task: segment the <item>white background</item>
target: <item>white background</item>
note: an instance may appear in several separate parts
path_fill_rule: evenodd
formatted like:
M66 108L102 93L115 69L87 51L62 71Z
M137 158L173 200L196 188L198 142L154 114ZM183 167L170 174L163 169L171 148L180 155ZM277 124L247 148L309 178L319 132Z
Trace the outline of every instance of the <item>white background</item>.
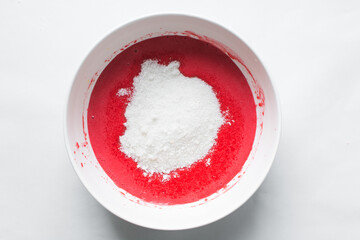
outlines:
M360 239L360 5L360 1L318 1L314 0L294 1L184 1L46 1L0 0L0 206L0 239L154 239L214 239ZM72 168L65 149L63 137L63 111L70 85L77 69L91 48L107 34L124 23L144 15L171 12L194 14L217 22L235 32L254 50L265 65L280 94L283 116L283 132L275 162L264 183L251 199L235 212L223 219L207 226L191 230L172 232L155 231L133 225L115 217L94 200L82 185Z

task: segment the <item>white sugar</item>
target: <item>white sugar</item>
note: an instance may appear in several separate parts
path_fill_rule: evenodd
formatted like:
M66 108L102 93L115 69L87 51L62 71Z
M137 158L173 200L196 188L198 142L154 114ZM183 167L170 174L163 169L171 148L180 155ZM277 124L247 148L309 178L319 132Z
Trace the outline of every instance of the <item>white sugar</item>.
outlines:
M124 135L120 136L120 150L137 162L138 166L148 173L160 173L165 175L164 180L168 179L168 173L175 169L187 167L199 160L204 158L216 142L218 130L224 122L220 109L220 104L211 86L198 78L187 78L179 70L180 62L174 61L166 66L152 60L147 60L142 64L140 74L134 78L133 94L125 112L126 121L125 125L126 129ZM131 93L123 91L119 95Z
M211 159L209 158L205 160L205 164L206 166L210 166L211 162Z
M118 96L127 96L131 94L131 90L127 88L122 88L118 90L117 95Z

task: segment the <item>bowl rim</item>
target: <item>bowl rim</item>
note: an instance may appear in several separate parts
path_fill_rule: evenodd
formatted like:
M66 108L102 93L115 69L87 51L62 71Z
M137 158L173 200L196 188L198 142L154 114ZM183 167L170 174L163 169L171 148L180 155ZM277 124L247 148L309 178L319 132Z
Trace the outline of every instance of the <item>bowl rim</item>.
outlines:
M72 166L80 181L94 199L110 212L116 216L133 224L147 228L159 230L183 230L197 228L217 221L227 216L239 208L252 197L262 184L267 176L275 159L279 145L282 132L282 113L278 90L276 85L270 77L263 61L259 61L263 68L265 73L268 77L270 86L274 93L274 97L276 104L278 121L276 127L277 129L274 146L271 155L267 156L269 162L264 175L260 177L258 183L254 185L253 189L244 200L238 202L228 211L224 212L214 219L208 219L188 227L156 227L144 224L141 222L137 222L120 215L114 211L103 201L98 198L96 194L92 191L87 182L79 172L78 168L75 166L75 162L71 160L72 158L72 152L68 138L69 138L67 131L68 127L67 120L70 101L71 90L72 90L77 76L84 63L89 56L100 44L102 42L117 31L122 28L140 21L142 21L153 18L164 17L179 17L192 18L196 20L204 21L223 29L234 35L259 59L258 56L253 49L249 47L247 43L242 40L235 31L230 30L222 25L219 24L201 16L192 14L176 13L159 13L155 14L146 14L126 22L114 28L107 34L99 40L97 42L87 53L78 67L67 90L66 99L63 112L63 131L66 148L68 155L68 159L71 163Z

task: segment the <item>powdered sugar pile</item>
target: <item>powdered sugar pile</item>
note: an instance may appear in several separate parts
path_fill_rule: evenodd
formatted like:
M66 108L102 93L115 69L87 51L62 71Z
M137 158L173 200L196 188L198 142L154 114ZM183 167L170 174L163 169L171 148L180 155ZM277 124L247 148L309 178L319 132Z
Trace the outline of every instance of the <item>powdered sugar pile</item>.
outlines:
M140 74L134 78L134 89L125 113L126 121L125 125L126 129L124 135L120 136L120 150L137 162L138 166L148 173L160 173L165 175L175 169L187 167L206 156L216 142L218 130L224 122L220 109L220 104L211 86L198 78L187 78L179 70L180 62L174 61L167 66L159 64L154 60L147 60L142 64ZM121 90L117 95L127 95L126 90ZM206 164L211 164L209 159Z

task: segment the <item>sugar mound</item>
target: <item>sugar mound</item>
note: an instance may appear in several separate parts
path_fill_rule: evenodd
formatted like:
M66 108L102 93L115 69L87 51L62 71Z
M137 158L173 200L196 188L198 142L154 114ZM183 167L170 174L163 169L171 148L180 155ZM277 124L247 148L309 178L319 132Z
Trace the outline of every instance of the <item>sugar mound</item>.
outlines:
M142 63L140 74L134 78L134 90L125 112L126 121L125 125L126 129L124 135L120 136L120 150L137 162L137 166L149 173L158 173L165 174L179 168L187 167L206 156L216 142L218 130L224 122L219 102L211 86L200 79L195 77L190 78L183 75L179 70L180 62L174 61L165 66L154 60L147 60Z

